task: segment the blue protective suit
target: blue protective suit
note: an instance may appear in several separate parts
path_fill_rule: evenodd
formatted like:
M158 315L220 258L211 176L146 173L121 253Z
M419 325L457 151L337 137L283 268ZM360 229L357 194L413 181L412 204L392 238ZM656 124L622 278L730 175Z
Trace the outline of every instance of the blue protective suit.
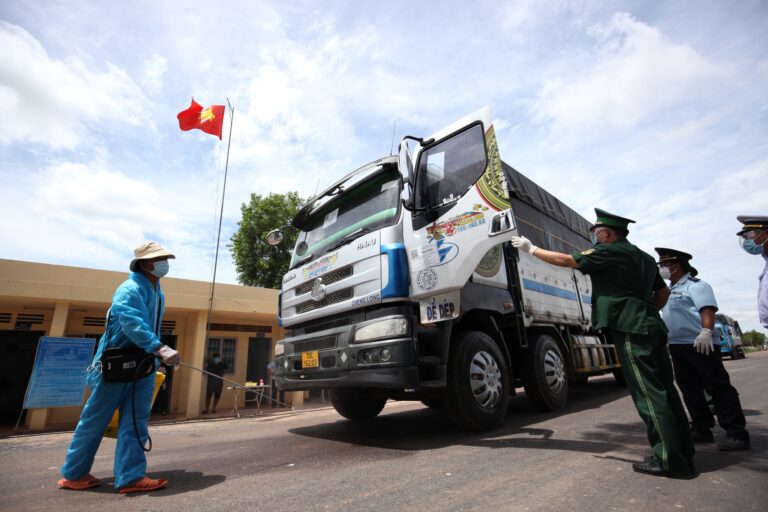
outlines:
M124 347L132 343L151 353L159 349L162 345L158 334L164 308L164 296L158 284L156 289L142 273L132 272L126 281L119 286L114 294L106 331L100 341L92 364L86 378L91 394L82 412L61 470L62 475L69 480L76 480L89 474L104 432L116 409L119 409L119 424L114 464L115 488L120 488L146 476L146 457L134 434L132 403L133 386L136 385L135 396L136 424L143 444L148 436L148 423L155 378L147 377L132 383L108 383L103 380L99 364L104 348Z

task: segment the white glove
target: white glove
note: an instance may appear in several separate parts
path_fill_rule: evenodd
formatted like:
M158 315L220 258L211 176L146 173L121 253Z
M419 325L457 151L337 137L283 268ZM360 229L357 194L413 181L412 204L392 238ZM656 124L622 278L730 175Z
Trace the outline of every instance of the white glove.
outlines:
M180 364L181 358L179 352L171 348L164 344L161 348L156 351L155 354L162 359L164 364L168 365L172 365L176 366Z
M714 349L713 338L711 329L706 328L702 328L701 331L694 341L693 346L699 354L709 355Z
M538 247L534 246L527 237L521 236L517 237L513 236L511 239L512 246L516 248L529 253L529 254L533 255L535 251Z

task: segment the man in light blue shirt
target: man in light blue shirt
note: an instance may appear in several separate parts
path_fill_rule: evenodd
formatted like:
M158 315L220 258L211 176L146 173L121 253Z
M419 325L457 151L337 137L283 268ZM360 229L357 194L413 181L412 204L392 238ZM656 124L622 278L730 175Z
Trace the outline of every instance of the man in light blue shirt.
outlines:
M752 255L759 255L764 259L765 265L759 277L758 296L758 314L761 325L768 329L768 216L738 216L737 218L743 225L742 229L737 233L741 247L746 252Z
M749 434L745 427L746 422L737 391L731 384L729 376L722 363L720 345L715 343L713 332L716 312L718 308L712 288L696 277L698 273L690 264L691 255L674 249L656 248L659 258L660 273L662 277L671 281L670 296L662 311L663 319L669 330L669 347L676 379L691 419L691 434L695 443L713 442L714 418L707 403L704 392L711 394L719 425L726 431L726 438L717 445L722 451L745 450L750 448Z

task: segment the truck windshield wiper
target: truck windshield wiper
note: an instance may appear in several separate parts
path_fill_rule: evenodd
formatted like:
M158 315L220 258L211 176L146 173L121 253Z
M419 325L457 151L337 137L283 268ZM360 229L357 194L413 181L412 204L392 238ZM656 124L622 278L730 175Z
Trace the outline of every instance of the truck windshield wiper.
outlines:
M360 228L352 232L343 237L340 241L328 249L329 252L349 243L353 240L364 234L370 233L373 230L369 228Z

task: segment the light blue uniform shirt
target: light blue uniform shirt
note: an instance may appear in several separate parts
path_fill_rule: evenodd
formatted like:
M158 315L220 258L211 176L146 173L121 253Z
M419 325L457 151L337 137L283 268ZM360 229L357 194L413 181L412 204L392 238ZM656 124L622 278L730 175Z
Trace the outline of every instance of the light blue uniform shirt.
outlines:
M763 254L762 256L765 261L764 269L759 277L758 298L758 309L759 319L763 327L768 328L768 255Z
M716 312L718 308L711 286L705 282L686 274L676 283L670 287L671 294L667 303L662 310L662 317L669 330L669 344L692 344L702 329L700 310L705 307L713 307Z

